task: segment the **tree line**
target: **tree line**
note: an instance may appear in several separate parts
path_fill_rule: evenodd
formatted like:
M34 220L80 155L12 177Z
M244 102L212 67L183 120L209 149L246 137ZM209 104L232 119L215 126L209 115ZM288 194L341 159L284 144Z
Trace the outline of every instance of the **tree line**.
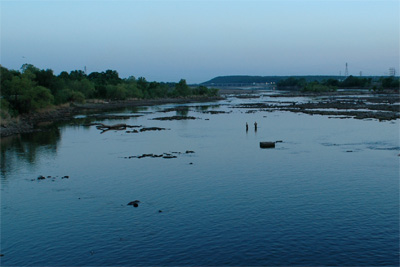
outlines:
M400 79L397 77L379 77L378 79L357 77L350 75L346 79L342 80L331 78L320 81L308 81L304 78L289 77L289 78L281 80L277 83L278 88L290 88L296 90L319 92L330 91L335 91L339 88L352 89L369 89L375 91L380 91L386 89L392 89L399 90L400 84Z
M50 69L40 69L30 64L24 64L20 71L8 69L0 65L1 95L1 115L8 114L13 116L34 111L51 106L72 102L84 103L87 99L101 99L122 100L135 98L136 99L148 99L174 97L203 96L214 96L218 94L218 89L210 89L204 86L199 86L195 88L189 87L183 78L177 83L149 82L143 77L135 78L134 76L124 79L120 78L118 72L114 70L107 70L103 72L93 72L88 75L83 70L75 70L68 72L64 71L57 75Z

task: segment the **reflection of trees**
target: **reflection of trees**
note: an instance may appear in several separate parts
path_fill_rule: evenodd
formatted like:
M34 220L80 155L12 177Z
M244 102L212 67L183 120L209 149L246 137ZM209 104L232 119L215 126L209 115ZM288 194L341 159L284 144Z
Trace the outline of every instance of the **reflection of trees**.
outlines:
M189 107L187 106L183 106L176 109L176 115L181 116L187 116L189 112Z
M56 126L43 132L25 134L4 138L2 138L1 143L0 157L1 175L2 177L6 178L8 173L13 169L13 166L26 162L32 165L36 164L37 157L41 154L56 154L57 150L57 146L61 138L60 131Z
M196 111L201 111L199 112L207 111L208 110L210 106L208 105L201 105L203 106L198 106L194 107L196 108Z
M198 111L202 112L207 111L211 108L212 109L216 109L220 108L220 105L202 105L194 107L196 108L196 111Z

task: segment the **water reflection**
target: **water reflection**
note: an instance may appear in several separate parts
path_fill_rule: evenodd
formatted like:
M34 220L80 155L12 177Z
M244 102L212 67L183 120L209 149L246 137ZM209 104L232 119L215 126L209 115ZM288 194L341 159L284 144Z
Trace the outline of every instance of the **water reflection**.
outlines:
M183 106L178 109L176 109L176 115L179 116L187 116L189 112L189 107L187 106Z
M34 133L22 134L1 139L1 159L0 157L1 175L2 179L7 177L9 173L16 169L18 164L22 162L33 165L35 164L39 153L43 151L47 154L54 155L57 153L57 146L59 145L61 138L60 130L55 126L54 126L39 133Z

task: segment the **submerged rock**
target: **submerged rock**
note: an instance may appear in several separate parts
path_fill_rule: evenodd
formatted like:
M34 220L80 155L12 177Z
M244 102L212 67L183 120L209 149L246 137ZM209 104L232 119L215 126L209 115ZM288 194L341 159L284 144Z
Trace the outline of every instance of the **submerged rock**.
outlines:
M138 207L138 206L140 202L139 200L135 200L130 202L126 205L130 205L134 207Z
M167 154L163 156L163 158L168 159L177 158L177 156Z
M155 131L166 130L166 128L152 127L145 127L141 129L140 128L140 132L151 131Z
M190 116L173 116L169 117L163 117L153 118L153 120L193 120L198 119L198 118Z
M176 155L187 154L195 153L194 151L188 150L185 152L174 152L159 154L144 154L137 156L131 156L125 157L123 158L129 159L133 158L137 158L139 159L148 157L155 158L162 158L160 157L167 159L177 158L177 156ZM174 155L172 154L177 154L175 155Z
M223 114L230 113L232 112L222 111L216 111L213 110L209 111L202 111L202 113L215 115L216 114Z

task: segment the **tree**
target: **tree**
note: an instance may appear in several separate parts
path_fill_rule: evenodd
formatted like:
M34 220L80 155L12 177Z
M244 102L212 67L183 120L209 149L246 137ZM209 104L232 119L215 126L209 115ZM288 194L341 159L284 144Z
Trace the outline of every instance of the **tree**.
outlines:
M22 97L22 101L24 104L25 112L33 111L50 106L54 102L54 98L49 89L42 86L36 86L27 91Z
M106 72L104 74L105 80L107 84L111 84L115 85L121 82L121 80L117 71L113 70L106 70Z
M83 79L87 78L87 76L84 71L80 70L74 70L70 72L69 77L70 80L77 80L79 81Z
M179 96L187 96L191 94L191 91L188 85L187 84L185 79L181 79L176 85L175 88L176 91Z
M398 77L397 79L394 77L385 77L387 78L382 77L381 79L380 77L380 81L382 85L382 86L384 89L388 89L395 88L399 90L400 83L400 79Z
M90 81L87 79L85 78L81 80L75 80L71 81L68 83L68 87L73 91L81 92L85 97L86 98L90 98L94 96L95 90L94 84Z
M113 99L123 100L127 98L128 92L124 85L123 84L113 85L109 84L111 85L107 85L107 96L108 98Z
M10 80L5 82L5 86L2 89L2 94L5 99L10 103L11 107L19 113L26 112L27 110L26 101L25 97L30 90L35 86L35 82L32 81L31 78L32 77L30 72L26 72L19 76L15 76Z
M371 79L361 78L355 77L351 75L345 79L340 85L341 87L348 88L364 88L370 84L371 83Z

